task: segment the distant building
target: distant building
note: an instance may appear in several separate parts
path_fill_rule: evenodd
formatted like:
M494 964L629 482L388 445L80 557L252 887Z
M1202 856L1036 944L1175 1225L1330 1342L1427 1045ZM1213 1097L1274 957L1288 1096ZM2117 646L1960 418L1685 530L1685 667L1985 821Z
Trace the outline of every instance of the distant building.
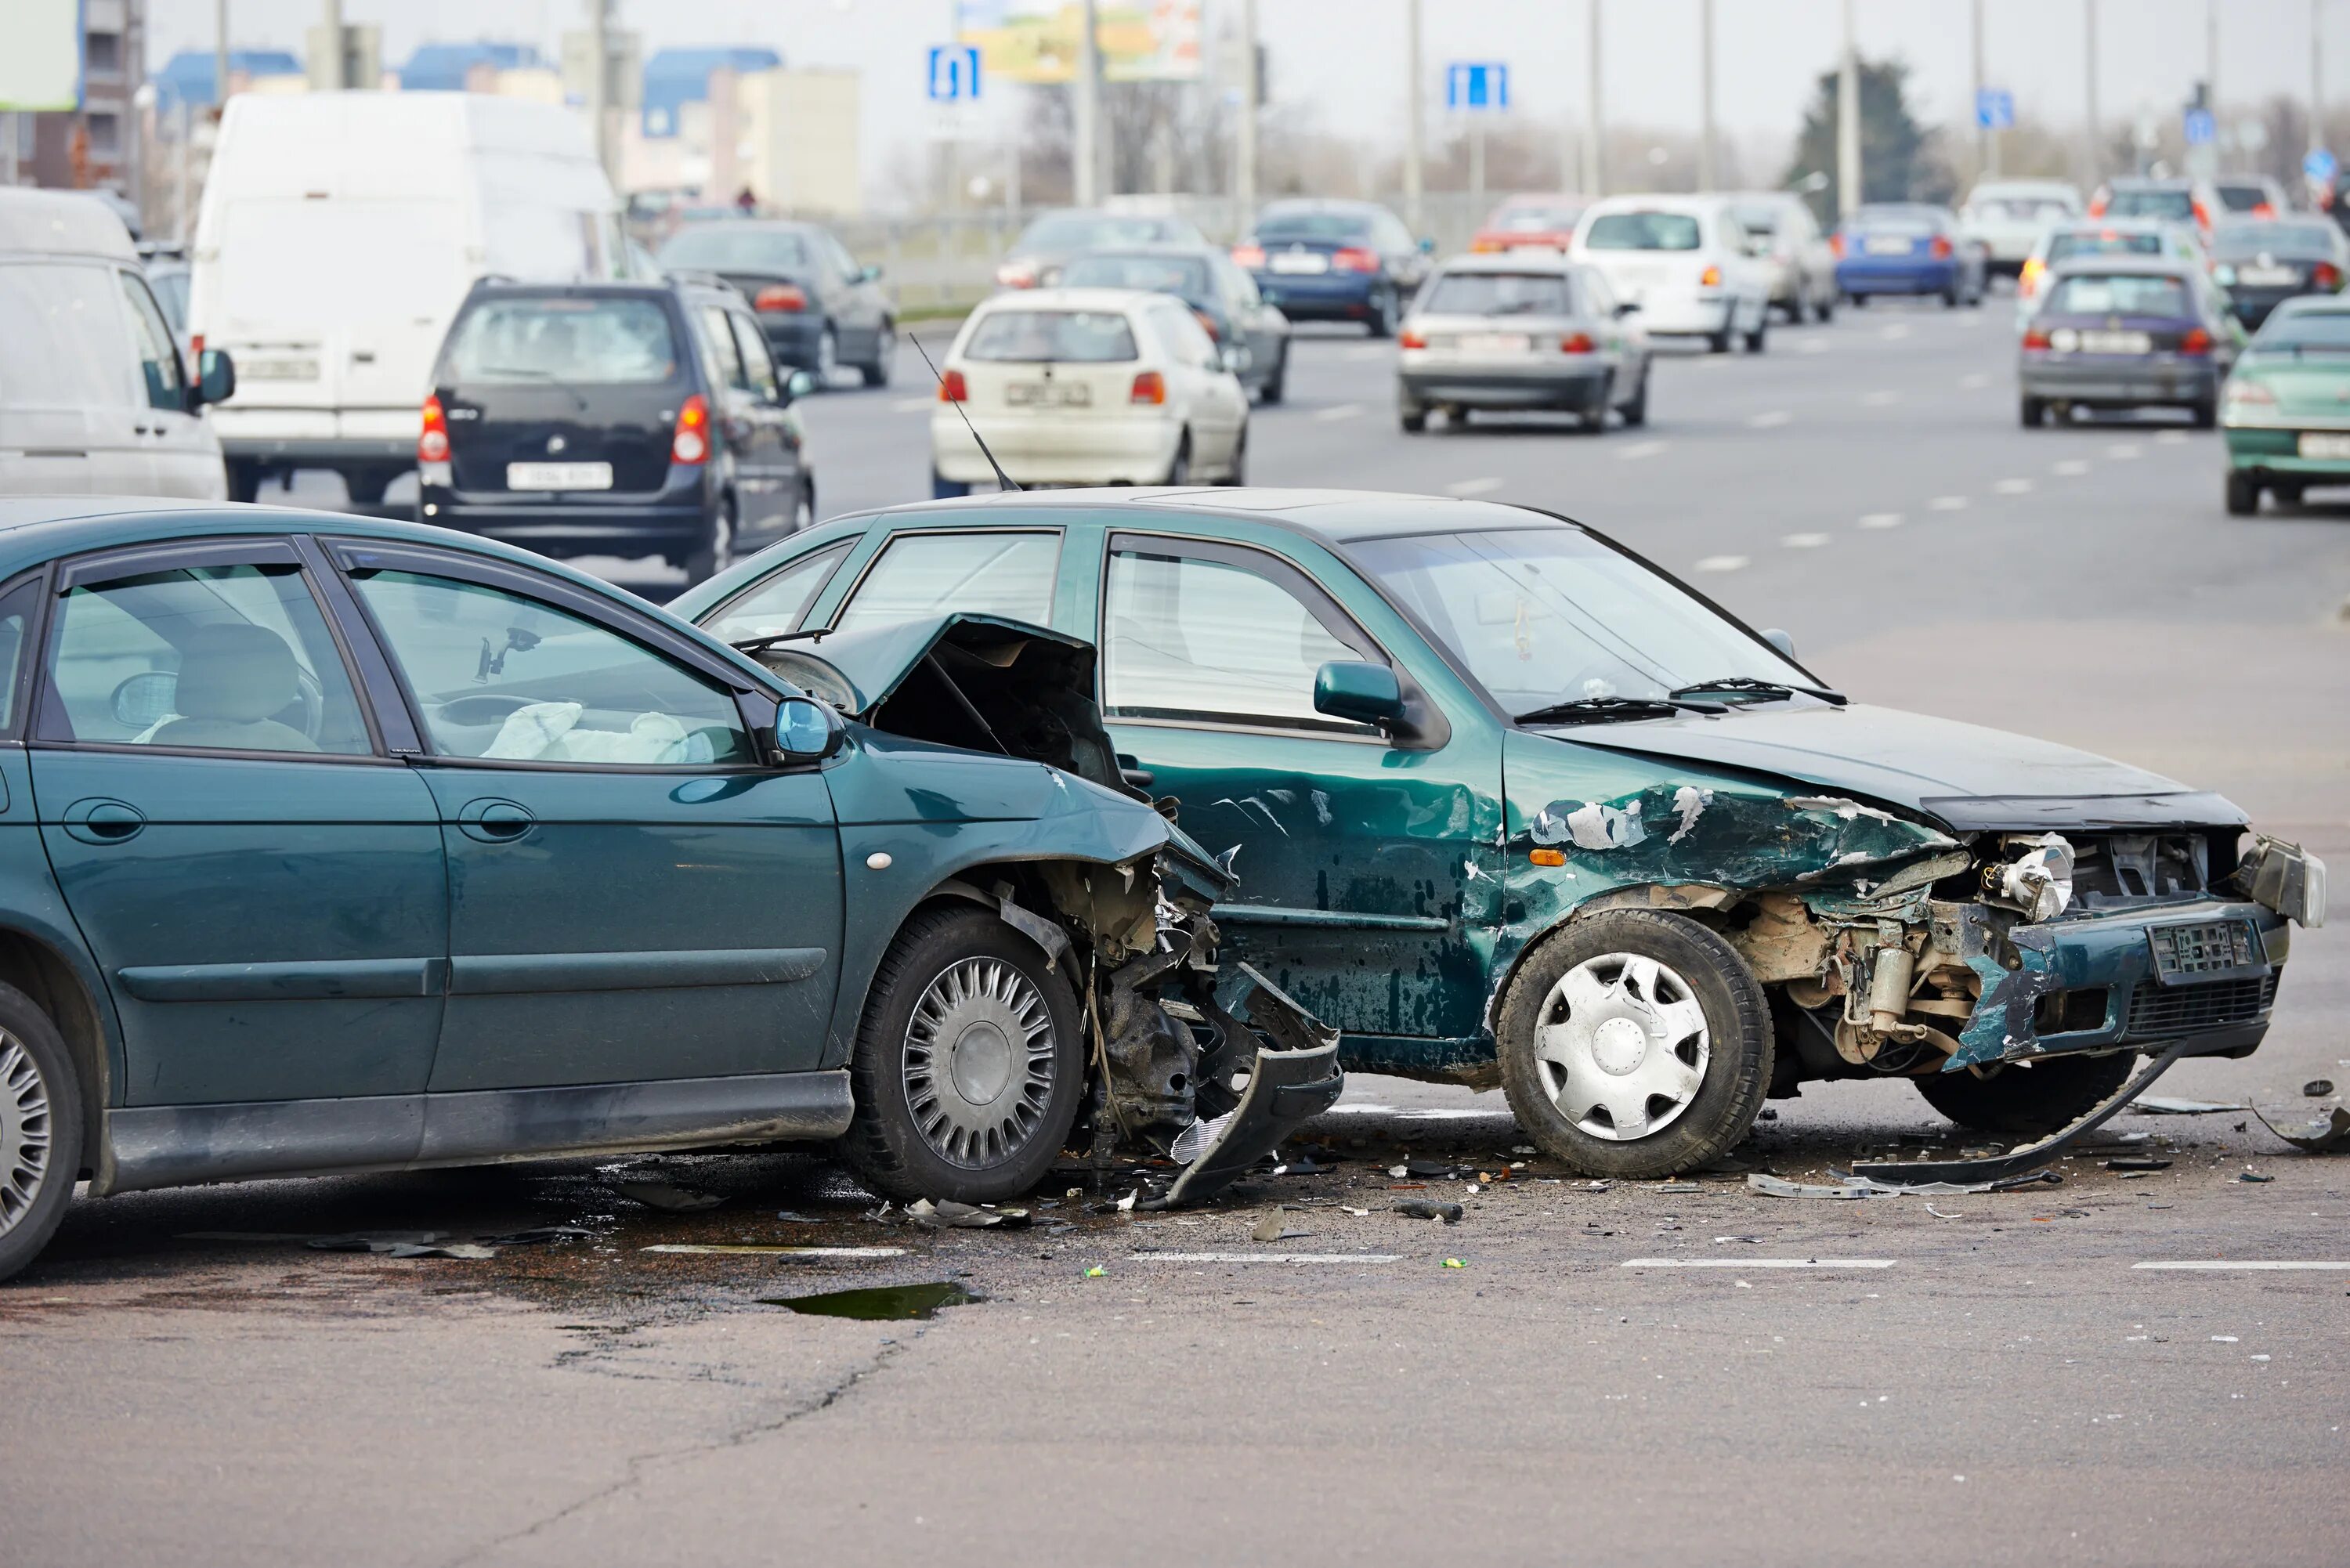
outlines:
M645 64L642 109L622 135L620 184L627 191L696 191L709 203L727 202L747 188L764 208L795 213L847 216L862 210L859 126L861 78L854 71L788 68L772 50L715 47L662 50Z
M494 84L505 72L542 72L551 68L537 48L527 44L480 41L466 43L437 43L420 46L396 73L402 90L496 90Z
M680 137L687 105L710 102L712 77L722 70L738 75L781 67L784 58L773 49L739 47L663 48L645 62L639 130L644 140L656 140Z
M151 78L157 89L156 107L159 117L175 117L182 105L200 110L216 107L221 98L215 79L216 57L213 50L185 50L176 54ZM230 92L250 90L254 83L273 78L307 82L304 62L298 56L285 50L233 49L229 55Z
M58 188L134 190L138 176L138 146L133 99L144 78L145 0L84 0L82 14L83 104L77 109L13 115L17 182Z

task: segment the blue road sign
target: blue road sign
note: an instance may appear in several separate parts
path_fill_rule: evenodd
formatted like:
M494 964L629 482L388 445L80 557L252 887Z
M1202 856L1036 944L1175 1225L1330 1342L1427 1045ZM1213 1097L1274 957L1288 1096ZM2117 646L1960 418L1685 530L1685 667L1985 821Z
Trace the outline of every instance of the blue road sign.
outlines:
M2213 114L2209 109L2188 109L2183 115L2183 132L2186 142L2190 145L2203 145L2212 143L2216 139L2216 121Z
M931 47L928 53L928 98L936 102L951 102L976 99L981 91L980 52L976 47L952 45Z
M2338 171L2339 165L2335 157L2330 151L2321 148L2310 151L2303 159L2302 168L2305 177L2313 182L2324 182L2332 181Z
M1977 91L1975 110L1978 127L1988 130L2010 130L2014 125L2014 105L2012 91L2002 88L1983 88Z
M1505 110L1509 108L1508 87L1508 68L1505 63L1454 63L1448 65L1446 81L1446 108L1452 110Z

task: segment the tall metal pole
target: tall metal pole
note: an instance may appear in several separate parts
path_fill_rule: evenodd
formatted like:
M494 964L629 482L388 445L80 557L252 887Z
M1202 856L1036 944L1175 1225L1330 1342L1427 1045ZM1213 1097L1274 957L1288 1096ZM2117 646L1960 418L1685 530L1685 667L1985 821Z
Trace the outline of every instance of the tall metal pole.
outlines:
M177 237L182 247L192 245L195 217L192 208L192 143L194 108L192 99L183 96L180 101L179 134L174 213Z
M1713 0L1700 0L1701 101L1700 133L1698 161L1698 186L1700 192L1712 192L1717 186L1715 104L1715 40Z
M224 110L229 90L229 59L228 0L215 0L214 8L215 32L213 107L215 113Z
M1984 0L1971 0L1971 18L1972 112L1975 119L1978 173L1997 172L1997 133L1985 124L1981 109L1983 90L1986 85L1984 63Z
M1862 161L1861 154L1860 95L1856 37L1855 0L1842 0L1844 36L1838 78L1837 112L1837 176L1839 217L1848 217L1861 203Z
M2321 61L2321 0L2310 0L2310 100L2308 150L2316 151L2325 147L2324 110Z
M596 156L609 180L618 184L610 112L610 49L608 35L608 0L587 0L589 62L588 106Z
M2097 0L2085 0L2085 95L2087 171L2089 183L2094 184L2101 180L2105 159L2098 99Z
M325 78L332 90L341 90L349 87L347 55L344 47L342 0L323 0L322 26L329 56Z
M1604 109L1602 96L1602 32L1601 0L1586 0L1588 35L1586 55L1587 76L1586 129L1583 150L1583 192L1595 197L1604 193L1605 182L1604 137Z
M1253 223L1256 203L1258 148L1257 101L1260 90L1257 57L1256 0L1241 0L1239 10L1241 27L1240 100L1237 120L1237 152L1233 187L1235 212L1233 233L1245 234Z
M1406 151L1403 175L1406 222L1417 234L1423 227L1424 94L1421 16L1421 0L1406 0L1406 89L1407 104Z
M1078 206L1095 205L1099 200L1100 157L1099 152L1100 70L1095 0L1084 0L1080 7L1081 36L1074 105L1073 199Z

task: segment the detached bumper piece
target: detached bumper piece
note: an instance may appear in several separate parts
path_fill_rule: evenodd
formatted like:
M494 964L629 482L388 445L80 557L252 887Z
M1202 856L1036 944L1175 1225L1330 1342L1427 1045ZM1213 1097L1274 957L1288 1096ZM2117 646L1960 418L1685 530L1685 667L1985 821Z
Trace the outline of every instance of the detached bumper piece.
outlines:
M1344 1076L1337 1065L1339 1032L1322 1023L1254 970L1243 963L1240 968L1253 986L1244 1007L1251 1025L1271 1044L1260 1044L1239 1105L1222 1116L1201 1123L1178 1145L1179 1155L1196 1146L1201 1149L1170 1188L1162 1206L1175 1208L1205 1201L1241 1176L1299 1127L1335 1106L1344 1089Z

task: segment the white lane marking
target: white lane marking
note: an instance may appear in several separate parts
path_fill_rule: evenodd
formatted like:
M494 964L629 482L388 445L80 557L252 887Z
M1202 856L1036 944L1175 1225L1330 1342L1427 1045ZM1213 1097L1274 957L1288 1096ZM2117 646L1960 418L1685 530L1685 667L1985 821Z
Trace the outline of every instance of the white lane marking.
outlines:
M2116 461L2126 461L2137 458L2140 454L2140 447L2135 442L2117 442L2108 446L2106 452L2108 458Z
M1962 495L1944 495L1935 497L1929 502L1929 510L1943 512L1954 512L1965 509L1968 504L1968 498Z
M1884 340L1897 340L1908 337L1911 335L1911 328L1908 324L1897 323L1883 327L1877 335Z
M1383 1253L1296 1253L1224 1251L1198 1251L1183 1252L1135 1251L1128 1255L1132 1261L1196 1263L1281 1263L1302 1264L1352 1264L1400 1262L1402 1255Z
M1732 572L1742 569L1750 564L1750 557L1732 554L1704 557L1694 563L1692 570L1701 572L1717 573Z
M1347 1103L1333 1106L1324 1115L1351 1115L1396 1114L1398 1108L1388 1105L1371 1103Z
M2060 476L2075 477L2088 473L2092 465L2085 460L2069 459L2059 462L2053 465L2053 472Z
M2135 1262L2133 1270L2144 1271L2196 1272L2274 1271L2350 1272L2350 1261L2160 1261Z
M1490 1109L1450 1108L1430 1108L1399 1113L1402 1119L1451 1120L1471 1119L1510 1114L1506 1106L1495 1106Z
M924 411L931 407L935 400L931 398L909 398L895 399L889 405L891 413L907 414Z
M2027 493L2034 489L2033 480L2022 477L2002 478L1994 483L1993 488L1997 493L2012 495Z
M1771 410L1752 416L1747 421L1749 426L1755 429L1773 429L1788 424L1793 419L1792 413L1786 410Z
M1669 443L1660 440L1651 440L1631 443L1620 449L1617 455L1623 460L1639 460L1659 455L1668 450Z
M749 1255L819 1259L898 1258L906 1254L907 1249L883 1246L798 1246L789 1245L671 1243L650 1245L639 1249L642 1251L674 1254Z
M1898 401L1901 395L1898 390L1879 389L1865 393L1860 400L1864 406L1876 407L1888 406Z
M1501 488L1505 482L1499 477L1479 477L1453 483L1446 486L1447 492L1452 495L1465 498L1488 493Z
M1800 353L1814 355L1829 352L1830 345L1825 339L1814 337L1804 341L1799 349Z
M1873 513L1862 515L1857 521L1859 526L1868 529L1888 529L1900 526L1905 520L1901 513Z
M2175 430L2168 430L2160 432L2154 438L2158 444L2173 445L2185 443L2188 439L2186 432Z
M1990 384L1990 378L1987 373L1974 372L1960 378L1959 385L1961 389L1970 390L1980 389Z
M1811 549L1822 547L1831 543L1832 535L1826 533L1812 532L1789 534L1780 541L1784 547L1794 549Z
M1884 1269L1893 1267L1897 1260L1887 1259L1783 1258L1637 1258L1624 1262L1623 1268L1722 1268L1742 1270L1755 1269Z
M1315 410L1309 418L1318 422L1334 422L1357 417L1365 411L1363 405L1357 403L1346 403L1332 406Z

